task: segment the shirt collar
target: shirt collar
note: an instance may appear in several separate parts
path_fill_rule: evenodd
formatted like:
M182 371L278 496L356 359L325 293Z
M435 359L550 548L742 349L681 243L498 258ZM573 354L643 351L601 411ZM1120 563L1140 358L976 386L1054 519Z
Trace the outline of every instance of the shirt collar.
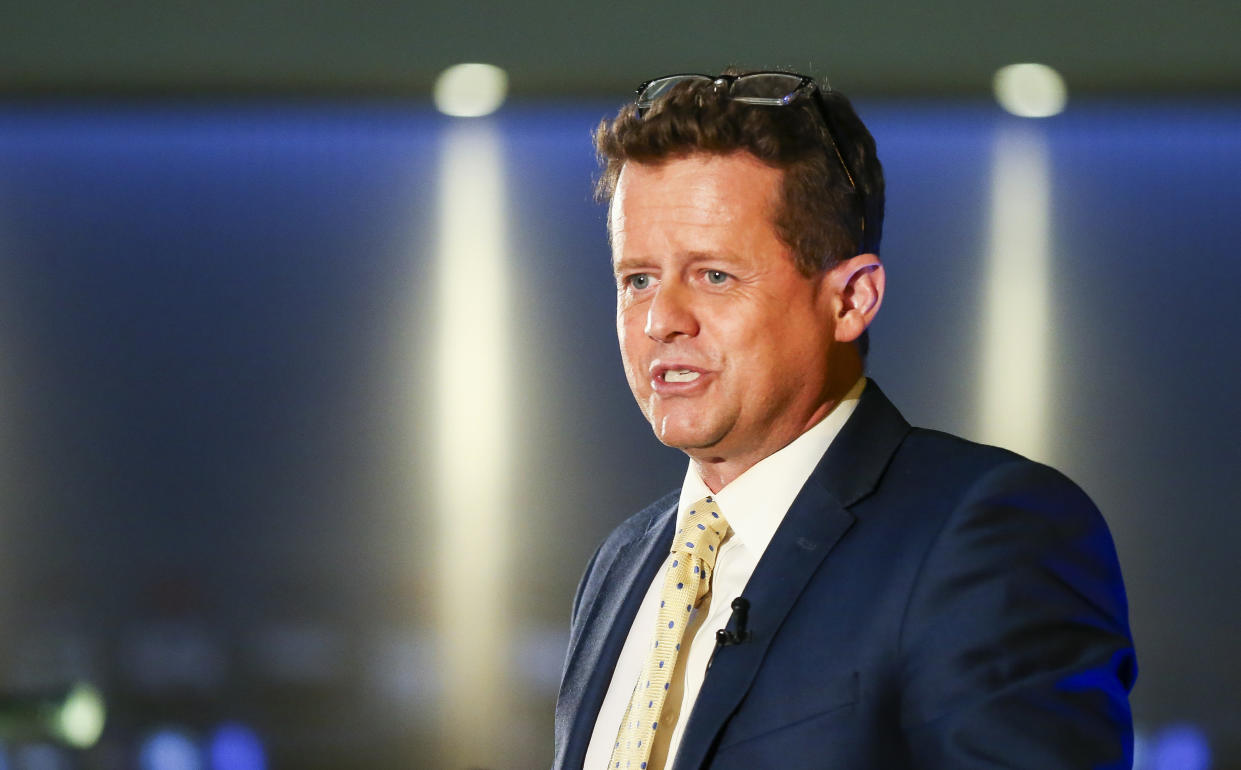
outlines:
M867 380L863 377L857 381L842 400L825 417L786 446L752 466L713 496L690 460L682 488L678 507L677 530L681 528L690 506L708 495L712 495L733 531L733 537L757 555L763 553L791 504L838 433L855 409Z

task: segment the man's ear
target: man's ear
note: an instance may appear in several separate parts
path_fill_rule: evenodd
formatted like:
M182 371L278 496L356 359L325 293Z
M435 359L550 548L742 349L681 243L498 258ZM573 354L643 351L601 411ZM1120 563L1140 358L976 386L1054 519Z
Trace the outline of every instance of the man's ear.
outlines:
M867 252L844 261L829 270L836 296L835 309L835 339L840 342L852 342L859 338L873 320L881 305L885 286L885 272L879 256Z

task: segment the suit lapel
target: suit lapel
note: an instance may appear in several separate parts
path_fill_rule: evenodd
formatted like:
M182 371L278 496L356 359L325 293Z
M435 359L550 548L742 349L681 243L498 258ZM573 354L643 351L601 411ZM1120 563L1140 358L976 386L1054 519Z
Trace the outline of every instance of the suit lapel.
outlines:
M856 518L847 508L870 492L910 427L873 382L869 382L854 412L795 499L755 569L743 593L750 602L749 626L753 635L749 642L727 649L727 664L711 666L691 713L674 766L679 770L701 767L719 732L748 690L767 653L772 640L812 576L840 539L844 537Z
M648 527L640 536L619 547L609 565L593 601L583 609L584 616L579 625L584 631L570 648L564 682L574 686L563 695L576 700L563 704L573 716L567 744L554 766L558 768L576 768L582 765L598 713L628 632L647 589L667 555L672 539L676 513L676 497L671 505L655 511Z

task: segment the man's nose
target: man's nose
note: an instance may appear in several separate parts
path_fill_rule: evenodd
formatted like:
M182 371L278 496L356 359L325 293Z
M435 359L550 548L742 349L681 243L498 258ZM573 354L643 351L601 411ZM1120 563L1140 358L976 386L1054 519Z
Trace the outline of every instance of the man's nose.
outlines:
M645 332L651 339L662 342L668 342L681 335L696 336L698 332L698 324L692 303L692 296L688 288L675 282L665 282L659 286L648 308L647 320Z

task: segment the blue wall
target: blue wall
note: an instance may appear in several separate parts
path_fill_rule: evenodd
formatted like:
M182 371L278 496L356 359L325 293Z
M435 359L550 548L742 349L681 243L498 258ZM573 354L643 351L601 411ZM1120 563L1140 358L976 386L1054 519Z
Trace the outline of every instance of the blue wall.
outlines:
M297 767L436 767L439 687L436 554L437 512L425 490L433 485L437 253L441 244L443 140L464 125L417 106L339 104L75 103L0 104L0 690L25 690L82 677L102 684L114 709L92 767L132 756L154 725L176 722L204 741L218 725L241 721L258 731L275 765ZM1020 121L984 104L861 103L890 180L884 250L891 285L873 337L870 371L913 422L986 438L979 403L987 322L994 172L1008 138L1037 147L1048 186L1045 427L1042 455L1088 489L1111 523L1127 579L1141 671L1133 705L1148 742L1179 722L1202 726L1220 767L1241 767L1241 743L1230 728L1241 708L1235 544L1241 541L1241 457L1240 262L1241 106L1213 104L1085 104L1049 121ZM685 461L650 438L618 369L603 210L589 200L595 168L587 133L611 105L519 105L485 121L502 147L511 405L511 626L479 631L511 634L512 688L528 702L506 728L523 735L506 767L540 766L550 758L551 712L572 588L595 543L626 514L679 482Z

